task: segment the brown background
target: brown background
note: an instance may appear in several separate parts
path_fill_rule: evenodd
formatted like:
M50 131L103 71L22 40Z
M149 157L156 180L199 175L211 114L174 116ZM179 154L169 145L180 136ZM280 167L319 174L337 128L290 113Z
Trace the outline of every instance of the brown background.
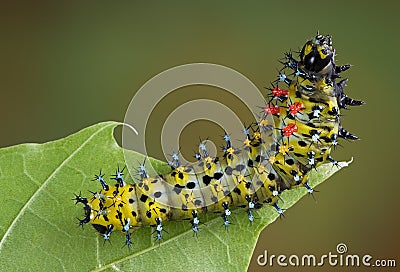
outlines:
M274 254L323 254L334 250L339 242L345 242L352 253L370 254L376 258L395 258L400 250L398 196L400 187L398 166L399 102L398 78L399 64L398 6L387 1L365 1L360 4L347 1L322 2L310 1L276 1L265 3L260 1L243 4L231 4L227 2L195 4L188 5L183 2L165 3L161 1L146 5L132 2L109 4L91 2L83 4L69 3L60 4L39 2L22 4L2 3L0 11L1 42L0 47L0 147L26 142L44 142L63 137L92 124L105 120L123 120L125 111L134 93L146 81L163 70L182 64L196 62L211 62L230 67L244 74L261 89L275 78L278 58L288 49L297 49L318 31L333 34L338 63L351 63L355 65L347 74L350 78L347 89L350 96L364 99L368 105L344 113L343 122L345 127L363 139L353 144L344 143L335 153L337 159L354 158L354 163L318 188L317 204L310 198L305 198L293 208L287 211L285 218L274 223L261 235L250 267L251 271L271 271L270 267L258 267L255 258L266 250ZM205 123L186 129L181 137L184 155L189 155ZM186 94L182 93L164 104L159 113L166 115ZM161 157L158 137L152 137L150 155ZM191 92L210 98L214 95L208 88L192 87ZM157 132L163 118L159 122L151 121L152 129ZM330 271L344 271L344 268L329 268ZM275 272L291 269L274 267ZM298 271L310 271L304 267Z

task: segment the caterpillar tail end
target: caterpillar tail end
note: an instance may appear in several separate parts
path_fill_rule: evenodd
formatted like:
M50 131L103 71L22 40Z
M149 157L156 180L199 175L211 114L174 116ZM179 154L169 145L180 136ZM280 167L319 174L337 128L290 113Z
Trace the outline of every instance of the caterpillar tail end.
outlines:
M77 195L75 193L75 198L71 200L75 200L75 204L82 203L84 206L85 217L82 219L77 218L79 222L78 223L79 225L83 227L86 224L90 222L91 207L88 202L87 198L81 197L80 193L79 195Z

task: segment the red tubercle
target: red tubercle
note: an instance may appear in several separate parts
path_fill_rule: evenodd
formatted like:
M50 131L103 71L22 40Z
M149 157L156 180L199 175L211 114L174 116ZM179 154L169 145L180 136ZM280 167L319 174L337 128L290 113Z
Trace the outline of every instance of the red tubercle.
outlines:
M268 104L263 108L265 114L280 115L280 107L276 105L272 105Z
M291 104L288 109L289 113L294 116L298 113L305 109L304 105L300 102L294 102L296 103Z
M293 123L289 123L287 126L283 127L281 132L283 136L290 137L293 133L298 131L298 129L297 125Z
M287 90L282 89L278 87L274 87L271 91L273 96L276 97L283 97L287 98L289 95L289 91Z

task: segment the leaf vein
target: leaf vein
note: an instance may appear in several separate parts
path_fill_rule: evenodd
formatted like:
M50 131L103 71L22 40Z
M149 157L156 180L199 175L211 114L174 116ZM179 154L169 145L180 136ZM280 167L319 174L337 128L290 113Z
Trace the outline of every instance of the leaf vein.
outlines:
M0 242L0 252L2 251L4 244L9 236L12 232L17 223L24 214L26 210L33 202L44 189L57 173L63 168L65 164L71 160L83 147L99 133L106 128L115 124L110 124L108 125L103 127L92 134L73 152L65 159L61 162L59 166L55 169L43 183L34 193L32 196L21 209L6 231Z

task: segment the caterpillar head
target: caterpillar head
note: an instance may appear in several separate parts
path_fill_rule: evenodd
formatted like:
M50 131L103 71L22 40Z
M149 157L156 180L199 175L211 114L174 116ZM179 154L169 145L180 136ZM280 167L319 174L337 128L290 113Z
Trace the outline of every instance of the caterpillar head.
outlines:
M303 47L300 53L300 57L301 63L306 70L317 73L323 72L323 70L331 65L334 59L334 50L332 47L332 39L330 35L323 36L318 33L317 32L317 36L311 40L307 41Z

